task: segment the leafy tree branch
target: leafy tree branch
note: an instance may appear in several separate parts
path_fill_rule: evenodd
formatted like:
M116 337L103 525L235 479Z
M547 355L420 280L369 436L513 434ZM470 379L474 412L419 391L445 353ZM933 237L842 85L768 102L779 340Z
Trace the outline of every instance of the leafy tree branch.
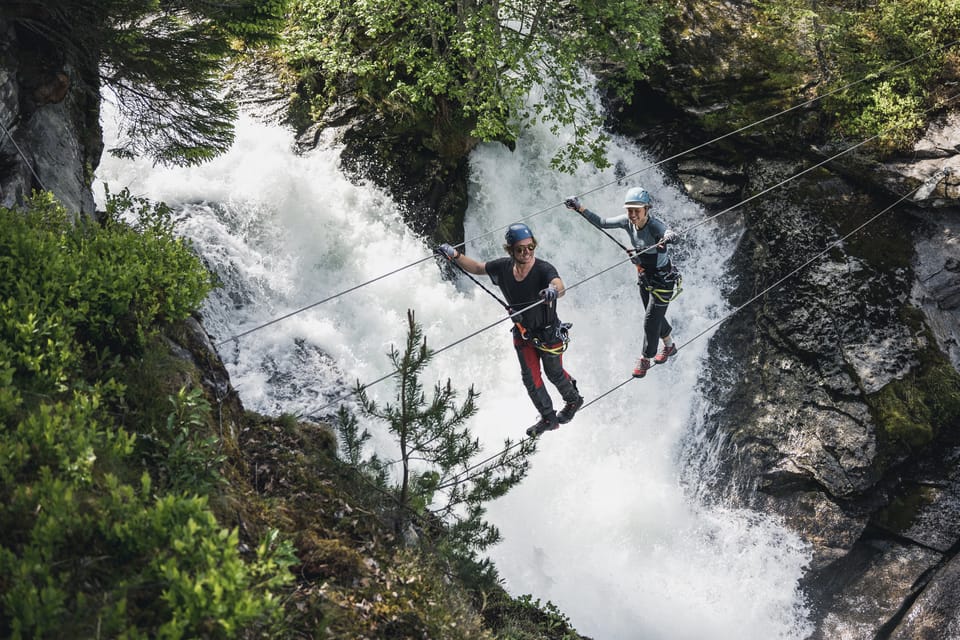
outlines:
M764 0L756 4L760 15L754 28L771 54L772 67L782 74L793 74L795 85L805 92L813 91L826 96L821 105L827 122L837 136L868 137L883 133L877 146L882 152L909 148L927 121L929 110L949 95L947 78L956 74L960 33L960 0L880 0L871 3L847 2L832 4L811 0ZM874 81L861 83L849 89L828 95L849 83L872 77Z
M274 41L283 24L287 0L104 0L93 3L74 0L19 0L0 7L0 16L12 22L21 41L43 52L52 68L69 65L77 69L81 89L98 101L103 85L113 90L124 124L120 144L110 151L123 156L147 155L162 164L195 165L220 154L233 143L236 106L221 89L225 66L250 46Z
M553 158L554 166L568 170L583 160L606 166L602 114L586 97L593 84L585 69L593 62L616 60L619 80L610 82L610 90L627 101L634 81L645 77L645 68L665 53L659 32L668 11L664 2L640 0L579 0L531 5L522 1L474 2L447 0L375 0L371 1L295 0L283 50L307 93L315 119L346 94L395 117L431 121L435 129L455 128L478 140L513 143L523 129L539 119L558 127L574 125L574 139ZM539 90L542 97L531 105L527 97Z

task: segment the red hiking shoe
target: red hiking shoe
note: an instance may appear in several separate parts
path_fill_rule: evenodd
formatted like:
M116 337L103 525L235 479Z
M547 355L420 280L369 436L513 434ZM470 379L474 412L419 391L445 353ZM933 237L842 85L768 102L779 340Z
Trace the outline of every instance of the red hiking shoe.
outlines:
M670 346L664 345L660 352L654 357L654 362L657 364L662 364L666 362L669 358L677 353L677 348L675 343L671 343Z
M641 378L645 376L648 369L649 369L653 366L651 362L648 358L642 357L637 360L635 368L633 370L632 374L634 378Z

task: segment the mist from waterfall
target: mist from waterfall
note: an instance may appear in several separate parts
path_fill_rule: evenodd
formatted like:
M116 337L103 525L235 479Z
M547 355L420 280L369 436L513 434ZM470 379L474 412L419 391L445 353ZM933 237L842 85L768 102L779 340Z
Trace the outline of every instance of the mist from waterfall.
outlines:
M489 505L488 515L505 539L488 552L510 592L556 603L580 633L600 639L801 639L811 631L797 584L810 554L801 541L770 517L701 502L679 455L709 399L697 395L709 334L687 342L729 311L718 282L736 239L732 221L717 219L686 232L672 254L683 275L683 291L668 313L680 351L675 358L584 408L571 423L542 437L528 477L513 492ZM98 180L175 206L180 226L224 284L203 306L204 324L216 342L245 406L262 413L313 415L356 381L376 380L392 369L385 353L405 340L407 310L413 308L431 347L438 349L504 317L502 307L467 279L445 280L426 243L405 226L395 203L378 187L350 182L339 170L339 148L328 140L308 155L295 154L290 131L242 117L235 145L227 154L198 168L176 169L105 157L98 171ZM551 170L548 160L565 140L542 127L525 134L513 153L498 144L481 145L470 157L471 175L465 252L481 260L503 256L503 227L523 218L538 239L537 257L554 263L569 290L559 303L560 319L574 324L564 362L588 402L628 379L641 345L642 313L633 265L626 263L592 277L627 257L619 246L559 203L568 195L587 193L582 202L603 216L622 213L622 193L631 185L644 185L656 198L653 213L681 233L704 219L704 212L650 166L654 160L627 140L615 140L609 150L614 167L603 171L583 167L574 177ZM468 425L485 446L484 457L501 449L504 438L518 439L538 417L522 385L506 321L437 355L422 380L426 386L449 377L462 392L472 383L479 392L479 411ZM231 341L233 336L396 269L395 274ZM376 451L393 450L384 424L368 424ZM391 400L394 386L391 379L368 389L375 399ZM103 122L107 137L114 129L108 115ZM610 233L627 245L623 231ZM562 401L548 383L558 409Z

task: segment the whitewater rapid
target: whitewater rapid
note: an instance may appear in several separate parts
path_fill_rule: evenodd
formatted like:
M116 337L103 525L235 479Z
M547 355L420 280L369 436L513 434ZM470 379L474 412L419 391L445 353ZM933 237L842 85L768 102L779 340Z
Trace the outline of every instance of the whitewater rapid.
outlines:
M553 262L570 291L559 302L559 317L573 324L565 364L588 403L627 380L640 349L642 316L633 268L628 262L597 275L626 257L620 247L560 204L567 195L588 193L581 201L602 216L619 215L627 186L643 185L656 197L654 212L677 230L691 229L673 251L685 288L668 313L680 351L673 361L587 405L572 423L542 437L528 477L508 495L490 505L488 515L505 539L488 552L510 592L556 603L580 633L601 640L798 639L811 632L797 584L810 555L799 539L774 521L754 513L700 504L680 454L705 403L696 386L712 325L728 311L718 282L736 237L722 219L700 225L706 214L666 181L642 150L620 139L609 147L616 170L581 169L575 177L550 170L548 160L563 140L543 128L523 136L513 153L499 145L483 145L470 156L471 183L465 227L466 253L483 260L502 256L503 228L522 218L538 237L537 257ZM244 117L239 121L236 142L227 154L198 168L154 168L149 161L104 158L98 170L98 197L102 203L101 183L172 204L180 226L224 284L203 306L203 317L246 407L269 414L314 415L344 392L344 385L375 380L392 371L386 353L405 339L407 309L413 309L433 349L444 347L505 316L499 304L467 280L445 281L425 241L408 230L390 196L369 184L353 184L339 171L339 148L328 141L306 156L293 153L291 132ZM492 455L507 437L517 440L537 416L523 388L506 321L438 354L423 380L425 387L449 377L463 393L471 383L480 394L478 412L468 425ZM372 423L375 450L392 451L386 428ZM389 401L394 388L390 379L369 388L371 397ZM305 306L310 308L237 339L230 338ZM395 270L394 274L318 305L322 300ZM108 114L103 123L107 137L116 129Z

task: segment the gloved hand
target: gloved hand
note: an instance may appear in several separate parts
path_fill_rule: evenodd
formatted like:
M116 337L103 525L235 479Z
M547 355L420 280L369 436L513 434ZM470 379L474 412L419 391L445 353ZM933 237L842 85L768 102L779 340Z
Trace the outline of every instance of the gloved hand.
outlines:
M564 202L565 206L570 209L577 211L578 213L581 212L581 205L579 199L576 197L568 197Z
M638 284L641 288L649 291L653 287L651 287L649 279L645 272L639 272L638 275Z
M671 229L667 229L664 234L660 243L665 244L674 243L679 239L679 235Z
M539 292L539 296L543 299L548 303L552 303L557 299L558 293L557 289L551 284Z
M455 259L457 256L457 250L451 245L447 243L443 243L438 248L438 252L443 254L446 257L451 260Z

